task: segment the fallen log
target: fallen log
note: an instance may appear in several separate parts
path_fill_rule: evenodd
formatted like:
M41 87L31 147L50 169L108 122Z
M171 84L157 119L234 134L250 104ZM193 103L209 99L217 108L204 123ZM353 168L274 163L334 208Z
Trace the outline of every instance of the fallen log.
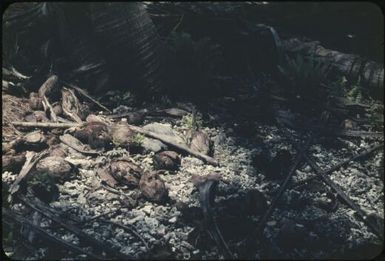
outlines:
M381 95L378 97L383 97L384 79L384 68L381 64L371 61L369 61L357 55L351 54L347 54L325 48L316 41L308 42L303 42L296 38L282 40L282 48L284 52L290 56L294 56L299 54L305 57L323 62L331 65L332 70L338 74L344 76L349 79L356 80L360 77L362 85L366 85L374 91L376 95Z

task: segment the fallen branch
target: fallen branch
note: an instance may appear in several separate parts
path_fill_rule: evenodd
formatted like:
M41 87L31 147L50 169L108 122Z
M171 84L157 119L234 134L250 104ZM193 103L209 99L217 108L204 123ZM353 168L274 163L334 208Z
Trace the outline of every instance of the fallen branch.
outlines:
M306 161L316 173L318 177L320 177L324 183L331 187L344 202L357 213L364 223L366 223L369 228L371 228L374 233L381 238L383 238L383 236L378 227L371 222L370 221L367 217L368 217L365 212L346 195L338 185L327 176L325 174L318 166L309 156L305 154L304 158ZM299 151L301 150L292 138L290 141L298 152Z
M27 219L9 211L8 209L2 208L2 214L4 218L9 220L9 223L17 222L20 226L27 226L31 229L32 229L47 240L76 253L83 254L84 254L91 258L99 260L102 259L98 256L92 253L86 251L80 248L79 247L67 242L64 240L52 235L40 227L35 225L30 221Z
M322 172L323 175L328 175L337 170L345 166L349 163L358 159L363 158L380 149L384 147L384 144L380 144L380 145L373 146L373 147L355 155L348 159L342 162L337 164L329 169ZM314 176L298 182L291 187L292 188L297 188L302 186L317 178L319 176Z
M384 237L383 236L378 227L374 224L368 219L368 215L356 204L349 198L349 196L344 193L338 185L322 172L322 171L312 159L307 155L305 155L305 159L307 162L313 169L316 173L324 182L325 183L332 188L345 203L354 210L368 227L372 229L372 230L378 237L382 239Z
M293 175L298 167L305 156L307 150L310 146L313 135L311 135L306 142L304 146L300 147L302 148L298 150L298 153L290 170L286 178L281 185L278 192L275 196L273 200L268 209L259 221L257 228L257 235L262 232L265 224L267 220L273 211L276 205L283 194L287 188L290 180Z
M171 141L166 137L160 134L152 133L154 132L147 131L139 127L131 125L128 125L130 129L131 129L136 132L140 133L146 136L157 139L161 141L166 144L188 153L212 165L217 166L220 164L213 158L201 153L195 151L182 144L178 144Z
M60 123L42 122L20 122L17 121L10 123L15 126L33 128L63 128L65 129L73 127L79 127L83 126L83 124L77 123Z

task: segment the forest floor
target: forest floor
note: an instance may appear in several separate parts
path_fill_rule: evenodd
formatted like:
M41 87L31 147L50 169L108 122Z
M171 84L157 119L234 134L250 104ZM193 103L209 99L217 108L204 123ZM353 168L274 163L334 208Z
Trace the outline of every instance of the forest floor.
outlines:
M75 168L69 179L57 183L58 196L46 205L62 221L72 225L81 231L130 257L141 258L213 259L228 257L225 252L212 237L200 205L200 193L193 181L199 176L206 177L215 173L219 175L212 215L233 258L289 259L368 258L378 254L383 247L383 239L379 239L355 211L341 200L341 196L318 178L314 178L307 183L300 182L316 175L314 169L302 160L264 225L260 235L255 234L261 218L272 203L295 161L298 152L289 137L299 144L307 139L311 129L301 128L293 129L276 124L260 121L257 116L261 113L256 101L239 94L228 97L214 98L210 106L204 108L191 103L174 103L167 106L154 104L137 106L127 103L118 107L109 97L122 97L124 93L112 92L99 100L115 113L128 113L142 110L157 111L173 108L179 112L178 116L172 115L146 116L135 125L154 132L172 133L189 145L187 137L191 127L186 121L193 113L201 122L198 130L207 134L211 144L211 156L219 162L219 166L214 166L195 157L177 150L181 160L177 170L165 170L157 172L169 194L167 200L158 203L144 197L140 186L128 186L117 181L111 186L98 174L100 169L115 160L126 160L140 167L145 172L155 171L154 157L161 150L174 150L175 148L146 137L139 142L143 148L140 152L131 152L126 148L115 145L94 155L86 155L59 141L54 145L64 151L63 158ZM366 213L371 222L383 227L384 203L383 162L383 149L371 153L366 158L353 161L329 174L331 181L338 185L345 194ZM383 143L383 137L336 137L314 134L306 154L314 160L321 170L326 170L351 157ZM3 245L6 253L16 259L43 259L47 258L84 259L86 255L65 251L42 240L34 230L22 228L27 238L3 233ZM55 225L52 219L18 201L14 201L8 208L46 230L52 235L87 251L96 252L97 248L86 244L78 231L72 232ZM19 175L18 171L2 169L3 196ZM3 117L10 116L4 106L12 107L11 96L3 94ZM13 121L23 121L34 111L27 108L19 115L14 116ZM43 135L59 137L64 130L44 130ZM3 135L3 146L12 140L12 135ZM21 137L32 129L19 127ZM3 131L12 131L3 119ZM103 259L112 257L105 251L99 257ZM32 200L35 196L29 190L26 195ZM93 114L98 115L98 109L94 109ZM119 122L118 117L109 122ZM25 99L17 102L29 102Z

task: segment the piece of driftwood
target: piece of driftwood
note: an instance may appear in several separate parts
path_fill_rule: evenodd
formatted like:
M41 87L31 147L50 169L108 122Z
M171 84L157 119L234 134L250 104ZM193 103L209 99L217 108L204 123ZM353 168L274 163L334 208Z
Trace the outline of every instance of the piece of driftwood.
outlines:
M71 84L65 82L65 84L74 89L80 94L82 95L89 100L94 103L99 107L104 110L110 113L112 113L113 112L99 102L86 93L86 91L85 91L79 87L75 85Z
M46 217L78 236L80 240L82 240L95 247L98 251L103 252L103 251L111 257L117 257L120 259L130 259L132 258L120 252L117 248L112 246L106 242L102 242L96 239L91 237L87 234L75 226L70 224L63 220L57 215L53 209L45 205L37 200L31 201L25 197L20 195L18 197L23 203L27 205L34 210Z
M26 154L26 160L19 174L14 182L10 187L10 196L14 195L19 189L20 188L20 184L30 173L32 169L40 159L47 155L48 155L48 151L43 151L39 153L36 153L31 151L27 151Z
M99 155L100 153L98 151L86 149L85 145L83 143L73 136L69 134L64 134L59 137L60 141L79 152L88 155Z
M10 123L12 124L12 125L21 127L36 128L63 128L65 129L75 127L80 127L84 125L82 124L76 123L70 122L72 123L60 123L42 122L23 122L15 121Z
M154 132L147 131L142 128L136 126L130 125L128 125L130 129L131 129L136 132L140 133L151 138L154 138L159 140L166 144L171 146L188 153L212 165L217 166L220 164L213 158L193 150L189 148L185 145L183 144L179 144L172 142L166 137L164 135L158 134L152 133Z
M44 229L38 226L33 224L32 222L25 218L21 216L11 212L11 211L5 208L2 208L2 212L3 218L8 220L10 224L15 222L19 224L21 226L27 226L31 229L32 229L41 236L45 238L45 239L71 251L76 252L74 253L84 254L91 258L98 260L103 259L99 256L84 250L83 249L68 242L51 234Z

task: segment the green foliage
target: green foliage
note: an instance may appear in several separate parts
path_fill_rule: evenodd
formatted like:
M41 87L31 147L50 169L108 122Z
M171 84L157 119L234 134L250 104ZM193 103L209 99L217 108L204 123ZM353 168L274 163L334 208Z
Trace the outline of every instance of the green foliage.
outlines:
M308 108L305 113L317 113L323 110L327 102L327 98L328 94L325 85L330 69L330 64L326 64L312 58L314 57L305 58L301 55L298 55L293 59L286 57L283 64L277 66L283 77L283 83L285 85L285 92L292 104L294 110L296 108L302 112L304 107Z
M353 84L350 90L350 91L347 92L346 97L350 100L354 102L362 102L364 96L363 94L363 90L361 86L357 84Z
M195 130L201 128L203 124L203 121L201 116L196 114L189 114L182 117L181 124L188 129L193 129Z
M141 146L143 143L145 137L143 137L145 136L139 133L138 133L133 136L131 141L133 145L137 146Z
M32 176L27 182L29 186L33 187L38 186L38 187L42 187L48 192L53 192L55 186L56 186L54 178L47 173L43 172L45 173L38 173Z
M298 55L293 59L286 59L286 62L282 65L278 65L278 68L285 78L291 81L293 86L299 94L307 89L313 89L318 88L321 83L325 82L326 79L329 73L330 64L325 64L316 60L311 57L309 59L305 59L302 55Z

